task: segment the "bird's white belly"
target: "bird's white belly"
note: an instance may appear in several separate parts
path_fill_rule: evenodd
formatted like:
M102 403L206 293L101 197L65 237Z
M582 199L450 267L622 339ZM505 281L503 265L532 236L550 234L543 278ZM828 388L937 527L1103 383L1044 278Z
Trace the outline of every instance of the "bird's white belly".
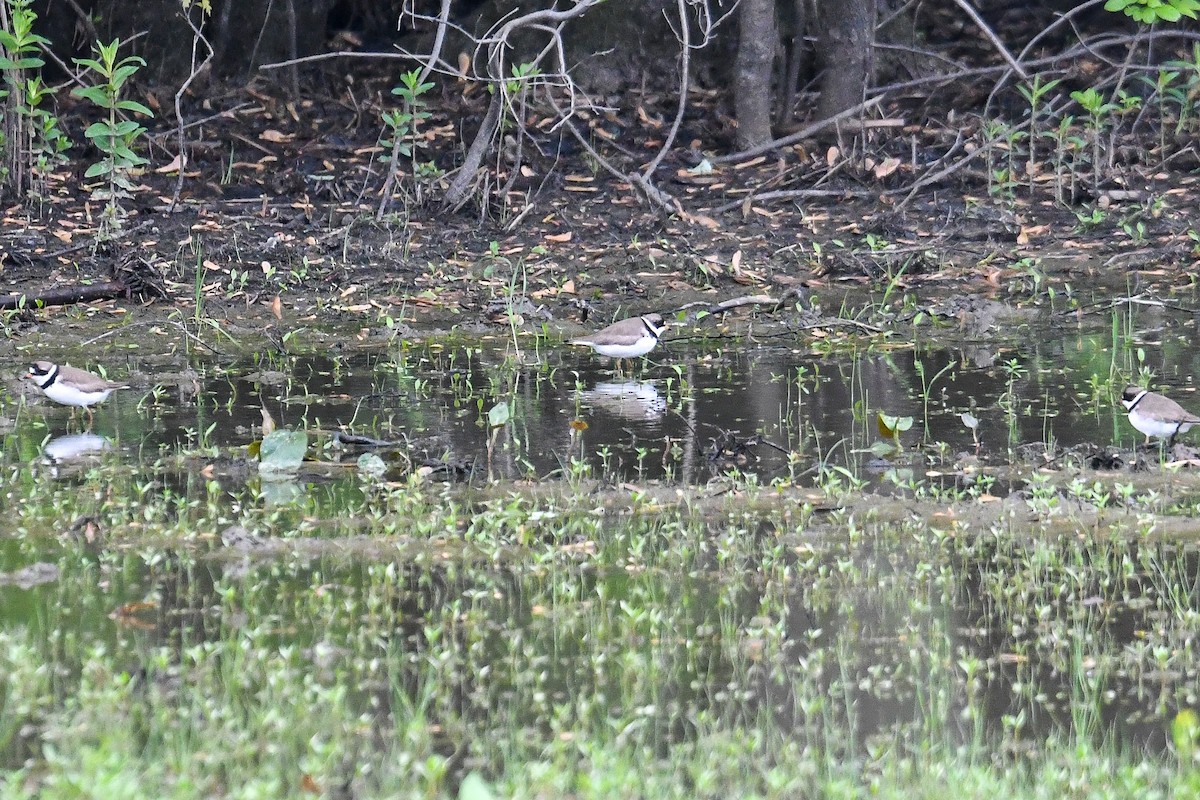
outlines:
M82 407L86 407L105 400L112 393L113 389L107 389L100 391L82 391L74 387L66 386L56 382L42 391L52 400L63 405Z
M647 336L645 339L631 344L601 344L593 345L594 350L598 355L617 358L633 358L642 356L650 352L656 344L656 340Z
M1142 415L1135 411L1129 415L1131 424L1140 432L1148 436L1160 438L1165 438L1188 432L1196 423L1189 422L1165 421L1155 420Z

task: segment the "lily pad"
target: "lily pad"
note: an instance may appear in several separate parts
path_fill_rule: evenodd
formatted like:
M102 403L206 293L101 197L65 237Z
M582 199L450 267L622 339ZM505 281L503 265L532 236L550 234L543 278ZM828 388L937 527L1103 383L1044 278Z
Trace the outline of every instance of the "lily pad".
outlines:
M884 458L893 455L897 452L896 446L887 441L876 441L870 446L869 451L871 454L879 458Z
M877 412L877 428L881 436L889 438L895 438L898 434L908 430L912 427L914 421L912 416L894 416L886 414L882 412Z
M260 470L267 472L294 472L299 468L307 451L307 434L302 431L276 430L264 437L259 450Z
M502 427L508 423L510 419L510 410L507 402L501 401L492 407L488 413L488 423L491 428L498 428Z
M378 478L384 474L387 470L387 465L381 457L374 453L365 453L357 459L357 467L360 473L366 476Z
M477 772L469 772L461 783L458 796L459 800L494 800L495 796L486 782Z

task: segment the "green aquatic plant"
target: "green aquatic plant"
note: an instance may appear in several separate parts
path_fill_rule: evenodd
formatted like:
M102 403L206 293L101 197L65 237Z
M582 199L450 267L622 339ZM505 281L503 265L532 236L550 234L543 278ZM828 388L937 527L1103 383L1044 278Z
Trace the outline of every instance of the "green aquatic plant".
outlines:
M441 174L434 162L420 160L417 153L427 146L421 126L432 117L423 96L435 87L433 83L422 79L422 70L414 69L400 75L400 84L392 88L391 93L400 99L401 108L386 110L382 115L385 131L379 140L387 154L381 158L389 166L376 215L376 220L382 220L393 200L399 180L402 159L412 166L412 203L419 206L425 202L427 186Z

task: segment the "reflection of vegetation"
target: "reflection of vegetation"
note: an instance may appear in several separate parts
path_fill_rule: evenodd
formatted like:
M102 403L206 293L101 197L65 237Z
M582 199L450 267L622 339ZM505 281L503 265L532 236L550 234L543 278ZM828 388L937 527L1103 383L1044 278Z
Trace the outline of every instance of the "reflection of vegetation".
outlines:
M1 607L0 666L9 677L0 722L10 796L65 797L64 785L132 786L157 796L212 797L212 775L273 798L354 781L358 797L441 795L469 769L486 775L497 796L663 797L684 780L692 797L817 797L827 790L934 796L952 775L967 798L976 784L1017 797L1096 780L1126 769L1132 796L1156 788L1167 795L1188 776L1177 755L1132 744L1170 729L1179 752L1195 741L1194 724L1173 710L1187 703L1196 664L1187 646L1198 599L1177 587L1196 567L1187 549L1143 535L1168 502L1148 492L1120 490L1121 511L1102 519L1086 547L1054 531L1080 523L1079 509L1115 503L1117 495L1095 482L1058 483L1047 473L1033 476L1025 501L1038 515L980 516L973 500L946 517L947 494L928 504L916 497L893 519L840 483L852 476L829 471L844 507L819 514L803 492L742 483L738 499L695 496L680 504L675 490L461 490L434 485L375 483L369 494L297 493L283 506L258 503L253 489L233 490L202 478L165 493L143 491L148 471L108 468L84 473L73 487L43 476L16 484L20 546L0 550L0 574L65 548L99 555L62 558L59 579ZM89 519L90 540L47 537L54 516ZM222 548L196 532L222 531L233 508L244 533ZM987 756L1021 751L1022 771ZM1126 722L1130 707L1145 713L1146 729ZM905 486L923 493L927 480L909 473Z
M778 370L790 451L779 476L743 472L700 487L646 481L659 458L685 459L683 445L658 453L643 434L628 446L589 447L578 405L554 419L567 444L560 464L569 481L428 484L373 454L306 475L303 454L332 457L301 434L278 439L300 474L275 486L227 471L246 455L216 441L228 428L210 416L193 428L195 451L166 445L141 463L117 452L74 467L65 480L36 460L44 428L25 419L0 456L12 533L0 552L0 671L8 676L0 706L0 764L10 772L5 797L69 797L79 785L136 788L132 795L212 797L235 785L269 798L315 793L350 784L359 797L446 796L473 770L495 796L654 797L701 797L940 796L951 779L959 794L1060 795L1125 774L1130 795L1186 796L1196 724L1183 714L1193 694L1196 554L1163 532L1167 519L1197 515L1195 475L1152 489L1134 472L1115 479L1008 464L1010 471L927 469L957 460L956 448L930 442L884 478L903 501L866 494L870 477L849 454L876 434L897 440L912 419L877 412L887 403L916 411L919 386L928 419L969 385L985 424L996 393L1022 419L1032 397L1065 404L1078 394L1107 409L1104 390L1135 366L1134 312L1113 311L1110 331L1023 343L986 368L932 348L905 359L829 347ZM523 460L543 433L531 420L545 394L563 388L544 373L505 364L501 350L416 344L394 328L366 369L363 393L414 420L434 406L477 425L477 442L536 476ZM869 427L831 444L813 422L839 382ZM692 365L675 364L668 403L685 411L713 394ZM312 396L299 358L260 359L283 370L280 394ZM20 569L40 561L58 565L57 579L28 590L11 585ZM1188 342L1162 338L1165 359L1185 356ZM722 388L742 380L727 361L715 373ZM881 398L871 369L903 391ZM1169 731L1177 751L1155 749Z

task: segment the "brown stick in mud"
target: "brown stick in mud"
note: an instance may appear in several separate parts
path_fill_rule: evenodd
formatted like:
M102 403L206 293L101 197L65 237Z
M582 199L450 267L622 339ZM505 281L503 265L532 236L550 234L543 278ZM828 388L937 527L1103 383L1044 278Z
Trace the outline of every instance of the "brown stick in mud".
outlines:
M130 297L130 290L122 281L112 281L102 283L51 288L41 292L14 295L0 296L0 310L13 310L23 308L35 308L56 305L63 305L100 300L126 298Z

